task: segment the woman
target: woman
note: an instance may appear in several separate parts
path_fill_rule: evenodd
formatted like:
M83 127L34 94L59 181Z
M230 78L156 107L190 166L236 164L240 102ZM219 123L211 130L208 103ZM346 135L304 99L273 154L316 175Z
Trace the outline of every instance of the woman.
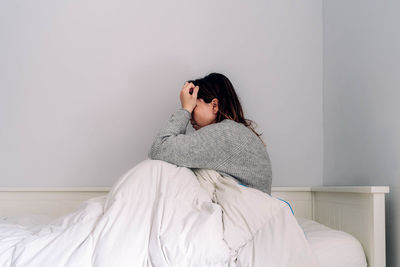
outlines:
M201 168L212 169L223 175L230 176L242 184L262 191L270 195L271 191L272 173L270 159L264 143L260 137L254 130L248 120L244 118L242 107L233 86L227 77L218 73L211 73L203 78L189 81L185 83L180 93L181 107L171 115L167 124L159 133L155 139L148 154L149 158L155 160L162 160L180 166L191 168ZM189 134L185 134L189 120L196 131Z

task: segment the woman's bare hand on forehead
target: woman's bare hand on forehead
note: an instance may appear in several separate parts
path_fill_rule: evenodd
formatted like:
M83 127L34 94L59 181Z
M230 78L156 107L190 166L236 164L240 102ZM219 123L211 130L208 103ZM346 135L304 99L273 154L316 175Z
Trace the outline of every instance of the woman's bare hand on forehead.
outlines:
M190 83L186 82L183 87L180 93L180 99L182 107L182 108L187 109L191 114L193 110L196 107L198 90L199 90L199 86L196 86L192 83ZM194 93L190 94L190 92L192 89Z

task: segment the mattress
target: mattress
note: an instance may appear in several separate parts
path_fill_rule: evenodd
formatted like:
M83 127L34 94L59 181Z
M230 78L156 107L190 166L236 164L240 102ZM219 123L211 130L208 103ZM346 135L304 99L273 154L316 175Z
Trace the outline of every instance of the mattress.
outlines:
M345 232L332 229L315 221L303 218L296 218L299 224L302 228L309 243L319 262L322 267L367 267L366 258L361 245L359 241L351 235ZM46 215L41 215L34 214L30 215L9 217L0 216L0 223L6 223L19 224L24 226L33 227L50 222L54 218Z
M309 243L321 266L322 267L367 267L367 261L362 247L359 241L351 235L345 232L332 229L324 225L312 220L301 218L296 218L299 224L302 228Z

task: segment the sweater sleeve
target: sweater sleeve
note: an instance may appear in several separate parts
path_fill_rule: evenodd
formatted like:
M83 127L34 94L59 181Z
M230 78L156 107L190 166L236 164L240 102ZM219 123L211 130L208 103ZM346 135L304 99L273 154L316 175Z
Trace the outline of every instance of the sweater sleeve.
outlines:
M154 141L148 154L148 158L155 160L162 160L180 166L191 168L206 168L215 169L231 155L229 151L232 147L227 135L224 132L220 123L215 123L201 128L194 132L189 134L185 134L187 126L191 116L190 112L185 109L180 108L171 115L166 126L159 132Z

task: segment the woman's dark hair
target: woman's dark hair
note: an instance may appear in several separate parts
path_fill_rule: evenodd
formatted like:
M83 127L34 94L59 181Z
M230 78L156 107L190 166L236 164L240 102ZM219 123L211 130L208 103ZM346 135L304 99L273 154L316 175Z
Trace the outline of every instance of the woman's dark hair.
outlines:
M254 121L244 118L244 116L241 104L232 84L228 78L222 74L218 73L211 73L203 78L192 80L186 82L192 83L196 86L199 86L199 89L197 97L199 99L203 99L206 103L210 103L214 98L218 98L218 112L216 122L217 123L225 119L229 119L239 123L243 124L254 132L258 136L266 147L266 145L260 136L264 133L258 134L254 129L253 124L257 125Z

